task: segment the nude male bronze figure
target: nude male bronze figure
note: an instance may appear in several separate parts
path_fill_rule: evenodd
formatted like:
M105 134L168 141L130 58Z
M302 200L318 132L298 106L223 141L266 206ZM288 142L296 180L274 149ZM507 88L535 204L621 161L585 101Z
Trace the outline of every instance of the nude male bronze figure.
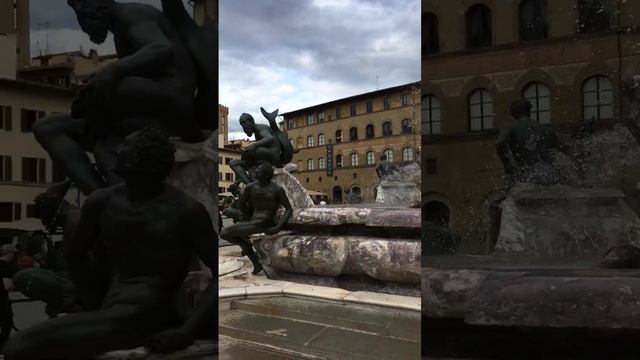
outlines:
M252 234L265 233L269 235L278 233L288 221L292 215L293 211L284 189L272 181L274 173L273 167L268 163L262 163L256 169L255 176L257 180L247 185L239 200L239 205L244 215L244 219L250 219L223 228L220 235L224 239L241 247L244 255L248 256L254 267L253 273L257 274L262 270L262 266L248 238ZM285 208L285 213L279 221L275 221L276 214L280 207Z
M128 136L117 154L115 171L125 182L95 191L85 200L79 222L66 250L70 275L78 295L87 310L48 320L21 331L10 339L4 350L5 360L82 359L109 351L147 345L155 352L168 353L187 347L203 332L217 333L217 287L214 281L208 286L193 313L186 319L179 316L174 302L195 255L212 271L217 267L216 236L210 217L204 206L180 190L164 182L174 163L175 149L166 136L156 129L146 128Z
M550 185L560 182L559 175L552 165L553 159L551 149L557 149L568 154L568 149L561 142L559 138L550 128L546 127L531 119L531 110L532 106L527 99L518 99L511 104L510 112L514 119L501 128L496 145L497 154L502 162L510 184L517 182L531 182L543 185Z

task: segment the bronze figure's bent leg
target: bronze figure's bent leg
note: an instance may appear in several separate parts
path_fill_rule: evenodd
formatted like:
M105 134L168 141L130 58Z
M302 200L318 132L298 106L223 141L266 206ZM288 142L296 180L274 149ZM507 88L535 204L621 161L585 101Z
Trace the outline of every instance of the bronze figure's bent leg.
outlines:
M251 243L246 238L251 235L264 231L264 221L260 220L256 221L241 222L234 224L222 229L220 234L221 238L241 247L244 255L246 255L251 261L254 267L253 274L256 274L262 271L262 266L255 252Z
M32 129L37 140L49 154L54 162L61 165L69 179L86 195L106 185L105 181L96 170L86 153L88 151L93 151L93 145L87 138L87 123L83 120L79 119L75 119L68 115L54 114L41 119L36 122Z
M27 329L21 331L10 338L4 349L5 360L28 360L81 359L115 350L132 348L143 345L148 338L160 329L160 321L152 321L157 324L150 324L150 317L141 317L138 305L116 305L108 308L95 311L72 314L48 320Z
M258 148L255 153L256 161L267 161L272 165L277 168L281 168L283 165L280 157L280 153L279 149L275 148Z
M199 127L198 120L194 118L194 110L193 93L179 88L170 80L159 81L138 77L126 77L119 81L115 92L114 101L115 117L120 120L125 119L138 119L150 121L155 120L160 122L155 124L170 133L169 135L181 137L185 142L195 143L207 140ZM136 129L128 129L129 132L142 128L140 126Z
M236 175L237 179L241 181L242 183L246 185L250 183L250 180L248 176L245 168L246 164L246 161L242 160L232 160L229 164L229 165L232 169Z

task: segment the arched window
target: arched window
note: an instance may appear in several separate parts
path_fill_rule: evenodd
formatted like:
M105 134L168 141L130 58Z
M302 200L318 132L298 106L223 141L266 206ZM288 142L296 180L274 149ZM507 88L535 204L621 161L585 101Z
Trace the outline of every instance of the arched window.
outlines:
M336 156L336 167L341 168L339 167L343 167L343 156L339 154L337 155Z
M402 133L405 134L411 134L412 132L412 123L410 119L404 119L401 124L402 128Z
M296 148L298 148L298 149L303 147L303 140L300 136L298 139L297 137L296 144Z
M358 137L357 130L359 130L355 127L351 127L349 131L349 139L350 141L354 141L358 140Z
M467 48L474 48L491 46L492 42L492 17L491 10L485 4L475 4L468 9L465 16L466 30L466 42Z
M350 156L351 166L354 167L359 165L359 157L357 153L352 153Z
M355 194L361 195L361 191L362 192L360 187L356 185L351 188L351 192Z
M520 4L519 10L520 32L520 37L522 41L542 40L547 38L547 0L523 0Z
M421 119L422 125L422 134L429 135L441 134L441 109L439 100L433 95L428 94L422 97L422 115Z
M366 153L366 164L369 165L375 165L375 153L372 151L370 151Z
M386 155L388 163L389 162L393 162L393 150L391 149L387 149L385 150L384 150L383 154Z
M321 169L325 169L325 159L323 158L319 158L318 161L318 168Z
M388 121L383 123L383 136L389 136L393 135L392 127L392 123Z
M613 94L613 87L611 81L606 76L594 76L585 81L583 88L583 120L591 120L608 119L613 118L613 107L614 103Z
M371 124L370 124L366 126L365 135L367 139L374 138L375 136L374 126Z
M336 142L337 143L341 143L343 139L342 132L342 130L337 130L335 134Z
M323 134L319 134L318 137L318 145L320 146L325 145L325 135Z
M493 120L494 116L493 103L493 98L490 92L485 89L476 89L469 97L469 117L470 131L481 131L491 129L493 128Z
M610 30L610 12L607 4L607 0L579 0L579 32L585 33L592 32L600 32Z
M312 159L308 159L307 162L307 170L314 170L314 160Z
M532 105L531 118L542 124L551 124L551 118L550 110L551 102L551 90L544 84L539 82L535 82L528 85L523 92L523 97L529 101Z
M414 159L414 152L412 148L410 147L406 147L402 149L403 162L407 162L415 160Z
M436 15L432 13L427 12L422 14L422 55L428 55L435 54L439 53L439 23L438 19Z
M307 147L313 147L314 145L314 137L312 136L308 136L307 139Z

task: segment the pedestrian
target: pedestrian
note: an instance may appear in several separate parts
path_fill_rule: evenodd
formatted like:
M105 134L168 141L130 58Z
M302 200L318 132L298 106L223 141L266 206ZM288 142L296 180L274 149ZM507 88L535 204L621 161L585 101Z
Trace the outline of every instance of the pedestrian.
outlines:
M16 271L16 258L17 248L11 244L1 246L0 251L0 277L2 281L0 288L0 347L3 347L10 335L14 325L13 318L13 313L10 299L9 298L9 291L13 291L13 284L11 279Z

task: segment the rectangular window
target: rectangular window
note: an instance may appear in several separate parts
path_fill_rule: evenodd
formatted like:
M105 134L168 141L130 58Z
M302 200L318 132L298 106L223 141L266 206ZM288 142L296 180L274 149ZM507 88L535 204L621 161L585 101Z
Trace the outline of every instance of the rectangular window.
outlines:
M19 26L19 19L18 14L17 1L19 0L14 0L13 3L13 20L14 30L18 30Z
M288 119L287 122L287 127L288 129L292 129L295 128L295 119Z
M36 211L35 204L28 204L26 207L26 217L29 218L36 218Z
M407 106L411 105L411 96L410 94L406 94L404 95L403 96L403 106Z
M46 159L38 159L38 183L39 183L43 184L47 182L46 179Z
M308 114L307 117L307 125L312 125L314 122L314 115L312 114Z
M3 202L1 203L0 204L0 222L5 222L3 223L11 222L13 221L14 203Z
M233 181L233 174L229 173L225 173L225 181Z
M9 106L0 106L0 130L11 131L12 131L12 108Z
M225 165L229 165L231 160L233 159L226 157L225 158Z
M223 181L223 174L220 172L219 171L218 181Z
M384 105L384 110L389 110L391 106L390 105L390 99L389 97L385 97L383 101Z
M350 107L350 115L353 116L357 115L356 106L357 105L353 104Z
M36 121L38 117L38 112L34 110L21 109L21 131L27 133L25 132L29 132L33 131L31 130L33 125Z
M369 113L373 112L373 102L371 101L367 101L366 104L366 109L367 113Z
M22 218L22 204L20 203L14 203L14 220L17 221L21 220Z
M9 182L13 180L12 177L12 158L9 156L0 156L0 181L7 181Z
M318 115L318 123L321 123L325 121L325 117L324 112L319 112Z
M46 159L30 158L22 158L22 181L26 182L39 183L46 183Z
M341 108L339 107L337 108L336 109L336 119L340 119L341 117Z

